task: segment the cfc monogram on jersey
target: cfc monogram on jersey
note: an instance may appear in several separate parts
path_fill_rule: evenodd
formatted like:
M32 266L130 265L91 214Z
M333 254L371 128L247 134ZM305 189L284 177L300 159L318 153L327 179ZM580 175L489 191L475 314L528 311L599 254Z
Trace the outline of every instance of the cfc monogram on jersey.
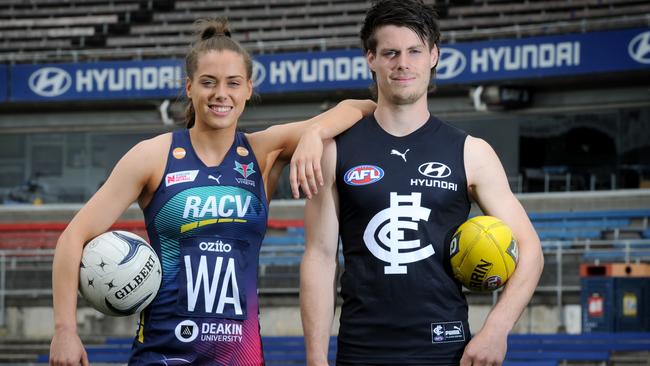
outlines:
M420 240L404 240L404 230L418 230L418 221L428 221L431 209L421 207L421 193L412 193L408 195L399 195L395 192L390 192L390 206L374 215L366 227L363 238L364 242L371 253L382 261L390 264L384 267L384 274L407 274L407 268L405 264L419 261L427 258L436 252L432 244L422 244ZM404 217L409 220L399 220Z

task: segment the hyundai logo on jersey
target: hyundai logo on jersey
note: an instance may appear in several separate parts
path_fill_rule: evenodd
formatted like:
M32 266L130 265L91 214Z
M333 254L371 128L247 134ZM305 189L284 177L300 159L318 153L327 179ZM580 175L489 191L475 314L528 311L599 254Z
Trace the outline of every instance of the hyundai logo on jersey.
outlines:
M346 184L354 186L358 186L371 184L376 182L382 179L384 175L384 172L382 168L372 165L362 165L351 168L347 171L344 176L344 180Z
M447 165L437 162L428 162L419 166L418 171L423 175L432 178L443 178L448 177L451 173L451 169Z

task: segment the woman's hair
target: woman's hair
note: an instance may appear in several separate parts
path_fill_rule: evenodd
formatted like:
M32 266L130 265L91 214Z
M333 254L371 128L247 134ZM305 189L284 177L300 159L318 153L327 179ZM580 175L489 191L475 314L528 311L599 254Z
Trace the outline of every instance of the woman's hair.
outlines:
M227 19L223 18L218 18L214 19L202 19L198 20L194 23L196 30L196 41L192 44L190 49L185 58L185 68L187 77L192 80L197 67L199 57L210 51L218 51L229 50L240 54L243 58L246 70L246 76L249 81L252 78L253 68L252 60L249 54L237 41L232 39ZM195 112L191 100L188 99L185 110L185 123L187 128L191 128L195 122Z

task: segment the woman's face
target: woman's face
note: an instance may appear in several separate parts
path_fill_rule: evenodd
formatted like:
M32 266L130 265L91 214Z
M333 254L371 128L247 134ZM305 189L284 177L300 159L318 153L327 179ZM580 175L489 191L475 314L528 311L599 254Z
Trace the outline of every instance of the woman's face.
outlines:
M246 102L252 96L252 83L247 75L243 56L236 52L228 50L209 51L202 54L198 57L197 66L192 79L188 78L186 82L186 92L192 103L195 111L195 122L197 127L215 129L234 128L245 107Z

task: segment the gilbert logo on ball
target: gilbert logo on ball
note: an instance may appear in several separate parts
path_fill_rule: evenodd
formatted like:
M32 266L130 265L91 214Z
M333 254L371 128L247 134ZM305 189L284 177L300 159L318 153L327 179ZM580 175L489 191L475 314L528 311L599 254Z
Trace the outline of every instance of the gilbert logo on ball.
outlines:
M124 316L139 312L152 302L160 287L162 276L161 264L155 252L144 239L132 233L124 231L111 231L100 235L89 242L84 248L80 267L79 288L82 295L94 308L107 315Z
M468 220L460 226L452 238L450 245L450 258L454 276L468 289L474 291L492 291L502 287L514 272L518 259L517 242L511 230L503 221L491 216L478 216Z

